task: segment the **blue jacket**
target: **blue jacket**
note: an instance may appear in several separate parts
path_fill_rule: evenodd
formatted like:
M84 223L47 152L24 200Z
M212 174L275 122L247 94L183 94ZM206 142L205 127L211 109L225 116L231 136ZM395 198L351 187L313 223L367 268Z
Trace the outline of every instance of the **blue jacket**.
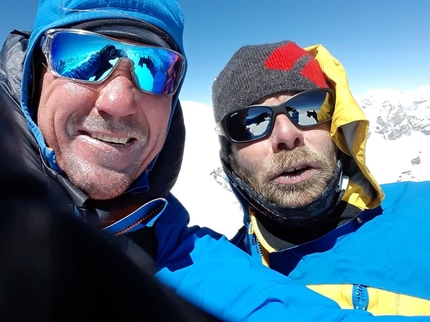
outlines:
M258 215L233 185L233 189L241 203L244 210L244 220L245 228L232 240L235 244L269 267L318 292L334 300L343 308L349 309L366 310L376 315L427 315L430 321L430 259L428 225L430 221L430 182L393 183L381 186L376 182L365 163L365 149L368 136L368 120L351 95L343 66L321 45L307 47L308 52L317 59L325 75L336 91L336 105L334 111L322 111L333 113L330 134L338 148L345 153L347 161L342 173L348 177L348 185L336 212L349 215L348 222L339 221L339 225L334 228L330 227L314 239L292 247L280 247L269 241L273 236L266 238L258 223ZM302 231L303 236L310 231Z
M402 316L393 317L382 316L376 317L363 310L342 310L332 301L314 292L297 282L267 268L228 242L226 238L208 229L196 226L187 228L189 216L180 203L171 194L165 199L157 199L146 205L142 209L148 208L127 223L120 221L108 228L108 232L114 234L121 232L140 228L135 223L140 218L147 218L144 222L137 224L142 226L155 224L158 243L158 250L156 263L158 268L156 275L162 282L193 303L225 321L264 321L268 319L272 321L369 321L373 320L390 321L410 320ZM162 209L159 213L147 216L147 213L156 208ZM429 317L414 317L419 321L429 321Z
M155 258L157 268L156 277L192 303L227 321L261 321L269 318L274 321L366 321L374 318L368 312L341 310L336 303L312 291L277 272L267 268L234 246L224 237L207 229L196 227L187 228L189 217L185 209L169 192L176 179L182 156L184 140L184 127L180 106L174 98L168 137L162 151L149 168L124 195L113 200L100 202L91 199L71 184L55 163L55 153L47 147L33 118L35 111L32 88L38 77L38 46L45 30L98 18L122 18L126 15L148 22L166 31L174 40L183 54L182 40L183 22L182 13L176 2L171 0L144 1L109 0L110 11L96 9L100 1L77 0L63 1L61 7L57 0L41 0L34 29L29 40L28 34L16 31L11 34L2 49L0 69L0 108L11 108L19 125L19 135L23 137L25 142L26 163L30 171L55 192L57 206L72 215L77 215L90 223L105 211L117 207L138 201L143 206L105 229L106 233L125 236L146 231L153 227L156 239ZM378 319L384 321L392 319L383 317ZM312 302L312 310L308 309Z
M155 227L157 240L156 254L157 278L195 305L204 309L225 321L265 321L269 316L272 321L374 321L403 321L405 318L374 317L367 312L361 311L341 310L335 302L312 291L277 272L267 268L233 245L224 237L208 229L197 227L188 228L189 215L179 202L165 190L171 183L159 175L172 162L164 162L160 155L152 170L148 178L151 184L151 189L156 189L164 198L153 198L140 208L122 220L106 228L106 232L115 235L126 235L135 232L144 231L144 227ZM3 68L0 68L0 107L11 109L20 126L19 133L24 139L26 155L25 160L30 171L56 191L56 205L74 215L74 205L86 201L82 191L76 191L66 178L53 171L43 162L37 142L29 129L19 105L19 86L22 71L18 68L21 64L28 39L28 34L16 31L11 33L2 50L0 58ZM181 117L173 117L171 130L178 131L175 119ZM167 141L163 149L171 150L172 144ZM416 318L417 321L426 321L426 318ZM152 179L152 171L159 174ZM308 308L312 302L312 311ZM142 194L143 199L148 194Z
M319 238L310 242L281 251L270 253L268 259L270 267L322 294L337 301L341 307L368 311L376 315L384 314L403 315L428 315L430 321L430 282L427 277L430 276L430 252L428 248L430 237L428 233L430 201L430 182L401 182L381 186L386 194L382 207L364 211L359 215L358 220L351 221ZM258 241L253 234L243 233L235 238L241 247L260 260L262 256ZM250 228L247 223L247 232Z

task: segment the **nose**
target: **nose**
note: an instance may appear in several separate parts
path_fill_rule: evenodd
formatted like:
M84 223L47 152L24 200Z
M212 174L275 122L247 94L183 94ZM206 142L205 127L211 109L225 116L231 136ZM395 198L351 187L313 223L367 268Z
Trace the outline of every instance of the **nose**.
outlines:
M274 153L279 152L283 150L292 150L297 147L304 145L304 135L303 131L296 127L290 119L285 115L281 114L276 117L274 127L271 134L270 139L272 144L272 148Z
M127 59L120 61L113 71L111 75L102 83L102 87L99 91L99 96L96 101L95 106L100 112L104 112L115 117L122 117L134 114L137 112L137 97L136 93L138 89L135 83L131 72L132 62Z

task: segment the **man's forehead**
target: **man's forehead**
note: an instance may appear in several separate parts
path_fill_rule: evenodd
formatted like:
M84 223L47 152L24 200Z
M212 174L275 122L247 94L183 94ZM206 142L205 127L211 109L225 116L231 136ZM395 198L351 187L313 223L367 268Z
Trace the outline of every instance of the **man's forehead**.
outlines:
M259 100L253 104L251 105L278 105L280 101L285 101L289 98L298 93L299 92L293 91L287 91L289 92L284 92L272 94L264 97Z

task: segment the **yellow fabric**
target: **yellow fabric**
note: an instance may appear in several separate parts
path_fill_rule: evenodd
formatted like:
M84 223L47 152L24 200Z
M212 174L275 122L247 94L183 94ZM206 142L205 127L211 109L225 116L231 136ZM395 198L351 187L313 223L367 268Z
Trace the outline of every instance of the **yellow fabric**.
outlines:
M369 300L367 311L368 311L374 315L401 315L405 316L430 315L430 301L428 300L374 288L367 288ZM307 287L314 291L319 293L337 302L342 309L352 309L353 307L352 295L353 285L308 285Z
M350 90L346 73L341 63L328 52L328 50L321 45L314 45L304 49L317 60L331 88L335 90L336 101L334 111L331 111L326 104L317 116L326 119L333 114L330 131L331 136L337 147L344 153L352 158L357 165L359 170L350 176L348 186L342 199L343 200L363 210L373 208L380 205L384 197L383 191L370 172L365 163L365 151L368 134L369 122L362 110L354 99ZM251 223L250 228L258 239L263 256L262 260L265 265L269 265L269 261L268 254L275 251L264 239L255 222L255 218L250 210Z
M250 228L250 232L248 233L255 235L257 238L258 242L260 246L260 250L262 255L262 263L266 266L270 267L269 257L269 253L275 252L275 249L269 245L269 244L264 238L260 231L256 222L256 219L254 211L249 206L250 223L251 221Z
M353 285L307 285L308 288L320 294L337 302L339 306L343 309L353 309L352 294Z
M343 196L343 200L361 209L373 208L380 205L384 197L382 190L379 185L371 174L365 163L365 151L367 140L369 123L363 112L354 99L349 88L347 76L341 63L335 58L321 45L314 45L304 49L313 56L318 62L331 88L335 89L336 101L330 132L332 139L340 150L351 157L359 167L360 171L351 177L347 190ZM322 111L323 117L325 113L332 113L332 111Z
M326 119L331 115L333 116L330 131L331 137L339 149L347 155L351 157L358 167L357 173L351 174L347 189L342 199L347 202L361 209L370 209L380 205L384 197L383 191L370 172L365 163L365 152L368 135L369 122L350 92L346 73L340 62L335 58L321 45L316 45L305 48L318 62L331 88L335 90L336 100L335 108L332 112L327 105L318 113L319 118ZM430 301L405 295L368 287L369 302L368 311L375 315L430 315ZM335 301L343 308L353 309L352 295L353 285L308 285L309 288ZM250 208L250 232L256 236L260 246L263 264L269 266L269 254L277 250L269 245L260 232L253 212Z
M428 300L374 288L368 287L367 289L369 302L366 310L375 315L402 315L407 316L430 315L430 301ZM353 285L347 284L328 284L326 285L307 285L308 288L337 302L340 307L344 309L354 309L352 297L353 293ZM270 266L269 258L269 254L277 250L270 246L264 238L259 230L256 221L255 214L250 208L250 218L251 222L250 229L250 233L255 235L259 243L262 255L262 263L267 266Z

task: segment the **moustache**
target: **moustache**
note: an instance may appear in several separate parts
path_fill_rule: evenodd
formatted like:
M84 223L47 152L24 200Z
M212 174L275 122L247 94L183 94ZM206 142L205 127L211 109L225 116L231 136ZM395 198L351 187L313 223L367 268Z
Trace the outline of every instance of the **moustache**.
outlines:
M305 146L300 146L293 150L287 151L281 151L273 156L262 170L260 177L266 180L270 180L274 173L278 173L283 171L287 168L291 168L293 165L310 163L322 165L320 167L324 167L331 162L321 155L316 152L312 151L309 147ZM335 164L335 159L334 157L332 163Z
M108 116L78 116L76 115L71 117L68 123L68 129L71 134L76 127L78 127L88 132L110 132L114 133L116 132L127 133L131 136L135 137L139 137L147 133L147 128L142 126L142 124L138 124L136 120L132 117L119 119L114 117Z

